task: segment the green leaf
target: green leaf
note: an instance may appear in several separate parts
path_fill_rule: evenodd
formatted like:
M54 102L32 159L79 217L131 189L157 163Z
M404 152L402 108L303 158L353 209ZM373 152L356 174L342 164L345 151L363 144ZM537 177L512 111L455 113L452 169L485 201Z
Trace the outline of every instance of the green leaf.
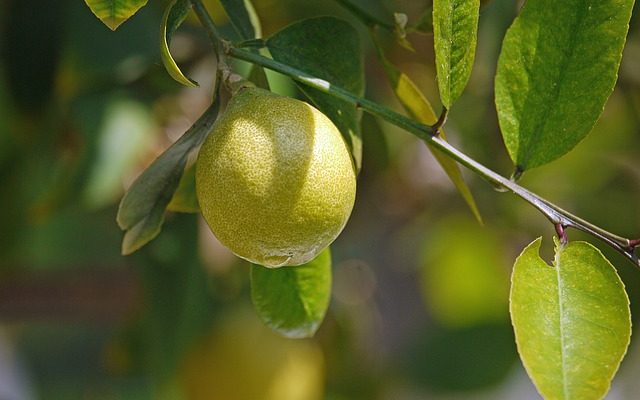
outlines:
M172 56L169 49L169 45L172 35L181 24L187 16L192 6L190 0L173 0L167 7L164 13L160 32L161 54L162 61L167 71L172 78L183 85L190 87L197 87L198 83L186 77L179 68Z
M261 26L254 8L250 0L220 0L234 28L240 36L242 40L246 40L261 37Z
M131 254L157 236L164 220L164 213L174 194L184 170L188 155L193 149L200 145L211 129L219 111L219 102L215 101L213 105L197 120L187 132L152 163L134 182L124 196L120 204L117 217L118 225L126 232L123 240L122 251L124 255Z
M605 396L629 343L631 331L629 303L624 287L614 268L596 248L585 242L572 242L565 246L556 245L556 255L552 266L548 265L538 256L542 238L538 238L525 249L515 262L512 278L510 308L518 349L525 368L541 394L548 399L600 399Z
M304 338L313 336L317 330L326 313L329 303L331 291L331 257L329 247L320 253L314 260L300 266L271 269L257 265L252 265L251 272L251 293L253 303L261 319L270 327L284 336L291 338Z
M293 24L276 33L267 40L267 45L274 59L341 87L359 96L364 96L364 72L362 51L358 34L354 28L345 21L332 17L319 17L304 20ZM362 147L360 125L361 114L354 105L312 88L297 83L301 89L323 113L327 115L340 130L351 151L356 167L360 170Z
M615 84L634 0L538 0L527 2L522 12L509 29L505 37L498 63L495 85L496 106L505 144L514 163L522 171L548 163L565 154L578 144L592 129L602 112L605 104Z
M395 67L386 57L383 49L376 39L374 34L374 43L378 52L378 56L382 62L388 78L392 86L396 96L410 116L420 122L429 125L435 124L438 119L430 103L410 78ZM479 223L482 223L482 217L477 206L474 198L469 188L465 182L459 167L457 163L433 147L429 146L427 146L464 199ZM440 134L442 138L446 140L446 135L444 129L440 129Z
M167 207L167 210L175 212L190 213L196 213L200 212L199 204L196 196L195 179L195 162L185 168L184 172L170 202Z
M112 30L116 30L120 25L132 16L147 3L147 0L85 0L85 2L96 16L107 26Z
M441 99L444 106L449 109L463 91L469 79L473 65L477 38L477 32L480 4L479 0L433 0L433 24L435 55L438 85Z

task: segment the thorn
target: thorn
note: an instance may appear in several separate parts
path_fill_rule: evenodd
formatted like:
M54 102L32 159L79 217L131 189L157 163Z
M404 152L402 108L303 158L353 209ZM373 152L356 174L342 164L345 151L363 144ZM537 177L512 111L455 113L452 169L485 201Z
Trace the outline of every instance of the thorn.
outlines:
M501 193L505 193L510 191L508 189L497 184L491 183L492 186L495 191Z
M560 223L556 223L558 224L554 224L556 232L560 241L561 245L564 246L568 243L568 238L565 230L566 226Z

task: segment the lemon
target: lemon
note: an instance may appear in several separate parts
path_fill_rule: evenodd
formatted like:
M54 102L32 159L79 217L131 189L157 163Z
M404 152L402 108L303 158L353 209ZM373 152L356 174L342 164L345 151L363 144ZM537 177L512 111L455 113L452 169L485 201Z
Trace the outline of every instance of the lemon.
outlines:
M220 323L213 327L211 332L198 341L186 354L177 377L177 382L183 394L181 398L192 400L318 400L324 399L325 363L321 347L313 340L290 340L279 336L264 326L250 309L241 306L220 317Z
M355 199L356 177L349 151L340 133L330 119L309 104L295 99L280 96L259 88L244 88L232 97L225 112L216 122L200 151L196 165L196 191L202 214L213 232L220 241L238 256L257 264L272 267L302 264L309 261L336 239L344 227L351 213Z

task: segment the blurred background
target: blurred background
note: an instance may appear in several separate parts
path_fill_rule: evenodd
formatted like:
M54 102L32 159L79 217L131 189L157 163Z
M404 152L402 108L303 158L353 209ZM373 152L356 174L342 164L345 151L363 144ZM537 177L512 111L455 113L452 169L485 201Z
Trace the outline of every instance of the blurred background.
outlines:
M121 233L115 221L118 200L137 175L186 130L210 102L214 64L206 37L194 17L182 26L171 43L174 56L201 88L185 89L171 79L161 65L158 43L160 20L167 1L153 0L115 32L109 31L80 0L7 0L0 2L0 400L61 399L223 399L227 400L470 399L539 399L518 360L508 314L509 273L515 257L533 238L544 236L544 257L551 260L553 227L531 207L510 194L499 193L473 175L466 175L484 218L484 226L479 225L425 146L412 136L367 115L363 116L364 154L355 209L346 229L333 246L334 288L329 312L314 340L284 340L262 325L250 304L248 266L215 241L198 214L168 214L161 235L131 257L120 256ZM593 133L567 156L525 174L521 184L572 212L623 236L640 236L640 9L636 5L617 87ZM452 111L447 126L448 139L468 154L506 176L513 168L501 141L493 100L493 77L502 38L522 3L517 0L493 0L482 5L476 64L467 90ZM367 97L400 111L365 29L334 1L253 0L266 37L294 21L310 16L335 15L350 21L360 31L365 54ZM385 43L389 58L418 84L439 111L431 35L409 34L415 53L398 46L390 34ZM634 338L608 399L634 399L640 389L640 340ZM430 6L430 1L362 0L355 3L383 18L400 11L414 24ZM619 270L632 300L632 313L639 314L640 272L609 248L571 230L570 240L587 239L600 247ZM269 73L272 90L292 96L301 96L289 79ZM235 37L219 4L214 0L205 3L227 37Z

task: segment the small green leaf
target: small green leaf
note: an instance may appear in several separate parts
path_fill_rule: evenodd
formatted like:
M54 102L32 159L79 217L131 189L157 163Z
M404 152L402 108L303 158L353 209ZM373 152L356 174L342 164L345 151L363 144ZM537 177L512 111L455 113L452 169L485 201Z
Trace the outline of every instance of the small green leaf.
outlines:
M435 124L438 119L432 108L430 103L409 77L397 69L386 57L383 49L376 39L374 34L374 43L378 52L378 55L384 66L388 78L391 83L396 96L410 116L420 122L429 125ZM433 147L428 146L430 150L443 169L464 199L479 223L482 223L482 217L471 192L464 179L457 163ZM442 138L446 140L444 129L440 129L440 134Z
M171 200L175 191L178 186L185 167L188 155L193 149L200 145L210 131L219 111L219 102L215 101L213 105L197 120L187 132L166 151L155 160L134 182L124 196L120 204L117 217L117 221L122 230L126 231L121 251L124 255L131 254L157 236L164 220L164 212Z
M510 309L519 353L526 369L541 394L548 399L579 400L600 399L608 392L611 382L625 353L630 340L631 328L629 301L621 281L614 268L596 248L585 242L573 242L563 246L556 243L556 253L553 266L548 265L538 256L542 238L538 238L525 249L515 262L512 278Z
M292 338L304 338L313 336L317 330L324 317L328 307L331 293L331 257L329 247L320 253L314 260L300 266L271 269L257 265L252 265L251 272L251 292L254 305L261 319L270 327L284 336Z
M480 3L479 0L433 0L433 19L434 43L438 85L442 103L446 108L450 108L463 91L469 79L473 65L475 54Z
M164 13L163 18L160 35L161 49L161 59L167 71L172 78L183 85L190 87L197 87L198 83L188 78L183 74L170 53L169 46L173 33L179 27L186 17L191 9L191 2L188 0L173 0L167 7Z
M186 167L183 174L170 202L167 207L167 210L175 212L190 213L196 213L200 212L199 204L196 196L195 179L195 162Z
M147 0L85 0L85 2L96 16L106 25L112 30L116 30L120 25L132 16L147 3Z
M332 17L317 17L295 23L278 32L267 40L267 45L274 59L300 69L319 78L341 87L359 96L364 95L364 71L362 51L357 31L345 21ZM351 104L315 89L298 84L300 88L313 102L317 107L331 119L341 132L351 150L356 167L360 170L362 148L360 128L361 113Z
M522 171L548 163L567 153L581 141L592 129L602 112L605 104L614 87L634 0L538 0L526 2L522 12L509 29L505 37L499 59L495 83L496 106L505 144L514 163Z
M254 8L250 0L220 0L234 28L240 36L242 40L247 40L261 37L261 26Z

